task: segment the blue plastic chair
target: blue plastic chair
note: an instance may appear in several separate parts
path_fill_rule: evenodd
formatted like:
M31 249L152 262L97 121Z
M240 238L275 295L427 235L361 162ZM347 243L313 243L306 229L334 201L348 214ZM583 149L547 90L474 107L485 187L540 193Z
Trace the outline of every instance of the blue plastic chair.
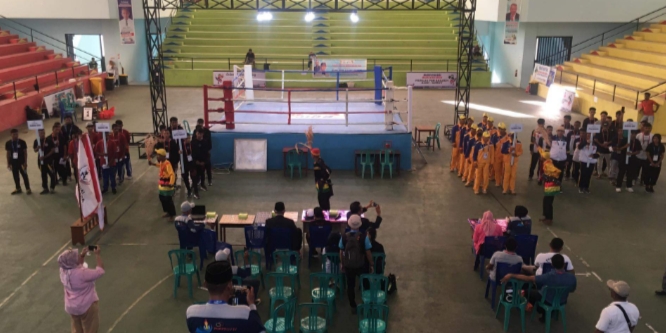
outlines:
M192 232L189 227L182 225L184 226L175 226L178 233L179 241L179 245L180 249L189 249L198 248L200 260L199 270L203 269L203 262L207 257L203 236L203 229L199 229L195 232Z
M266 244L266 239L265 235L266 231L265 227L253 225L254 226L247 226L244 228L245 238L245 244L248 249L256 249L260 250L265 248Z
M297 168L299 173L299 178L302 178L302 161L301 157L299 153L296 149L292 149L287 152L287 165L290 169L291 179L293 179L294 173L294 169Z
M188 293L190 298L193 298L192 275L196 274L199 285L201 287L201 281L198 270L196 267L196 253L191 250L179 250L172 250L168 252L170 263L175 277L174 286L174 298L177 298L177 290L180 285L180 280L181 276L186 276L188 284ZM173 257L176 257L176 266L173 265ZM188 258L192 260L190 263L187 262Z
M494 268L495 272L495 280L488 279L485 293L485 297L487 300L489 289L492 293L491 309L495 310L495 304L497 288L501 283L501 279L506 275L510 273L515 274L521 273L522 264L510 265L506 263L499 262Z
M475 265L475 269L479 268L480 279L483 280L484 272L484 263L486 258L491 258L494 253L498 251L502 251L506 240L505 237L500 236L498 237L494 237L490 236L485 238L482 250L479 256L479 262Z
M553 269L553 267L551 263L544 263L542 267L542 274L545 274L549 272Z
M326 266L327 262L330 262L329 266L330 268L330 273L335 276L335 283L337 287L341 292L346 290L346 276L341 272L340 265L341 260L340 259L339 253L327 253L322 255L322 271L326 271Z
M496 319L499 314L501 305L505 306L504 327L504 332L508 331L510 316L511 318L511 309L516 308L520 309L522 333L525 333L525 315L527 304L527 299L520 294L524 285L528 285L526 296L531 292L531 284L526 283L515 279L510 279L508 283L502 285L501 296L497 306L496 315ZM505 298L507 289L512 290L512 295L510 299Z
M525 264L529 265L533 263L536 255L536 248L538 240L538 235L516 235L515 238L517 242L516 253L522 257Z
M277 250L273 253L273 257L275 266L275 273L284 273L292 275L297 279L297 285L299 290L301 286L300 281L300 256L298 252L294 251L281 250Z
M396 156L393 151L394 150L388 149L385 149L381 150L379 155L380 159L381 175L382 180L384 176L384 171L388 166L390 177L392 180L392 176L394 167L393 167L395 160Z
M431 141L432 141L433 146L433 150L434 152L435 143L437 143L437 147L441 150L439 134L441 125L440 123L437 123L435 127L435 131L433 136L428 136L426 139L426 143L427 149L429 149Z
M273 253L277 250L290 250L292 246L293 229L285 228L271 228L266 230L267 237L266 242L267 246L265 251L266 259L266 265L269 270L271 269L273 262Z
M389 312L389 307L385 305L373 304L367 304L365 303L358 306L359 332L364 333L385 333L387 329L387 325Z
M266 273L270 284L271 280L273 280L275 286L269 289L270 309L274 309L276 301L281 301L286 302L293 298L297 296L294 289L296 283L293 275L281 273ZM288 284L284 282L288 280Z
M360 276L360 282L362 299L364 303L379 304L385 304L387 298L388 292L388 279L386 276L374 274L364 274Z
M385 271L386 259L386 255L383 253L372 253L372 254L374 273L375 274L383 275Z
M248 251L248 262L245 261L244 254L244 250L237 250L234 254L236 261L242 267L250 268L252 278L259 278L263 287L265 288L264 279L262 270L261 265L261 254L257 252Z
M362 151L360 154L360 162L362 169L362 178L366 177L365 176L365 171L366 167L370 167L371 178L374 178L374 162L375 164L374 153L371 151Z
M213 253L213 255L216 251L217 236L215 232L215 230L207 229L203 229L202 234L202 244L207 253Z
M290 332L295 333L294 325L294 321L296 302L296 298L291 298L276 308L271 310L271 318L264 324L266 332L275 333ZM280 315L281 311L283 314L282 318Z
M569 287L544 287L541 291L542 298L534 306L531 318L534 319L538 307L544 308L546 317L545 319L546 333L550 333L551 323L551 316L555 312L555 318L557 321L557 312L561 313L563 330L566 333L566 318L565 307L566 303L562 304L562 299L564 295L568 295ZM554 293L551 305L546 302L548 295Z
M308 263L308 267L310 267L311 261L313 254L313 250L326 247L327 241L332 229L332 225L328 225L324 226L310 226L308 231L309 239Z
M326 317L329 322L332 321L336 306L335 304L336 292L336 287L329 287L329 282L334 278L334 274L324 273L310 273L309 286L311 293L312 302L327 304L327 310Z
M326 318L327 310L328 306L326 304L316 303L303 303L299 305L299 313L300 333L325 333L327 330L327 322ZM318 315L321 312L323 312L323 316ZM306 314L302 315L305 309Z

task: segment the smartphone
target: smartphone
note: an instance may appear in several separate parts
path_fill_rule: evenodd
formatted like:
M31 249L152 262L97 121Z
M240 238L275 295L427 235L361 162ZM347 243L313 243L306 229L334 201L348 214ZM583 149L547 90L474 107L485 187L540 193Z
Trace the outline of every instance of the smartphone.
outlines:
M97 248L97 246L95 245L89 245L88 248L89 252L90 250L91 252L96 250Z
M378 205L378 203L377 202L373 202L373 207L377 207Z

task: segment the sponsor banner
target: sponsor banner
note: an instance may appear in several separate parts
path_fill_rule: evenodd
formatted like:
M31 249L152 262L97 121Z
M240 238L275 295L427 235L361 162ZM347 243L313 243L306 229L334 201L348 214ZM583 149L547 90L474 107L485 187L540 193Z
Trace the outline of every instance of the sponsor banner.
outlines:
M57 109L61 111L59 105L59 101L62 100L67 101L65 100L75 101L74 89L70 88L65 90L52 94L44 96L44 102L46 106L49 116L54 116L54 110Z
M233 81L234 77L234 71L213 71L213 86L222 86L224 81ZM266 87L266 73L261 71L252 71L253 81L253 87L257 87L262 88Z
M450 89L455 89L457 81L457 72L407 72L407 85L416 88Z
M535 66L532 77L532 80L536 81L545 85L549 87L554 82L557 71L555 67L551 67L539 64L535 64Z
M131 0L118 0L119 24L120 33L121 37L121 44L126 45L132 45L136 43L135 38L135 28Z
M340 72L340 78L350 79L348 78L361 79L367 79L367 59L321 59L315 58L313 65L313 78L337 78L337 72ZM343 73L345 72L351 72L349 73Z
M573 104L575 97L575 91L565 90L563 96L560 111L570 113L572 109Z
M293 114L291 117L292 120L344 120L346 115L342 114L315 114L317 115L311 114Z
M519 28L520 14L520 0L508 0L507 3L507 8L505 18L505 33L504 44L509 45L515 45L517 42L517 37Z

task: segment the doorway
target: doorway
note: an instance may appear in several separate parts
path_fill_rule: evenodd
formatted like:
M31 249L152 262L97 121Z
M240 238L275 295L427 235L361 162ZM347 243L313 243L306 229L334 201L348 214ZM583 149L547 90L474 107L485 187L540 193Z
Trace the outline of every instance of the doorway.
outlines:
M537 37L535 57L535 63L537 63L548 66L553 66L564 63L565 61L569 61L571 56L572 37L550 36L545 37Z
M103 62L99 64L104 56L104 50L103 35L66 34L67 56L74 60L78 61L82 64L90 64L93 58L96 58L96 63L100 66L102 71L104 71L105 64Z

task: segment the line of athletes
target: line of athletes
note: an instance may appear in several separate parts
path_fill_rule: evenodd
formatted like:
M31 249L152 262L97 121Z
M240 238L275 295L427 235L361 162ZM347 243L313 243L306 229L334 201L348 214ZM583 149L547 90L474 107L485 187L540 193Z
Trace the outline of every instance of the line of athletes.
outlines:
M522 145L519 140L514 141L514 133L507 133L506 125L501 122L495 128L493 119L484 114L482 121L478 124L474 124L474 117L460 116L456 125L452 128L450 140L454 142L450 167L450 172L457 172L467 187L472 186L475 194L486 193L491 180L495 180L495 186L503 188L503 194L515 194L515 185L518 161L523 152Z

